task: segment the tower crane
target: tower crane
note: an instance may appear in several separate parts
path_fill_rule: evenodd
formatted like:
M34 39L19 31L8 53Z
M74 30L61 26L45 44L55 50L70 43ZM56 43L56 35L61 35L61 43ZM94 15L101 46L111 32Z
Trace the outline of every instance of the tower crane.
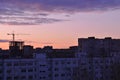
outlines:
M23 53L22 49L23 51L24 41L15 41L15 35L29 35L27 34L15 34L14 32L12 33L7 33L7 35L11 35L13 40L8 43L10 43L9 46L10 56L13 57L22 57Z
M7 35L12 35L13 39L13 43L15 40L15 34L13 33L7 33Z
M12 33L7 33L7 35L12 35L12 39L14 43L15 40L15 35L30 35L28 34L15 34L14 32Z

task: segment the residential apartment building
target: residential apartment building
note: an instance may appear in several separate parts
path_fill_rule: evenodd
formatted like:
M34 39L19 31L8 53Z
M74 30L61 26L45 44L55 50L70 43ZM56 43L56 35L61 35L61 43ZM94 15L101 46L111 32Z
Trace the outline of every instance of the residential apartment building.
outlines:
M54 49L50 46L45 46L42 50L42 48L33 49L33 47L29 45L22 47L24 49L18 50L19 46L13 46L9 47L12 49L11 55L13 56L8 55L5 57L7 55L3 55L4 57L0 59L0 80L119 80L120 78L120 40L118 39L113 39L109 37L108 37L104 39L100 39L92 37L88 37L90 38L79 38L78 41L78 47L76 46L71 47L68 49ZM14 52L14 48L15 50L16 48L17 47L17 50L21 52L18 56ZM18 42L20 43L15 43L17 44L22 43Z
M120 39L113 39L109 37L107 37L104 39L100 39L93 37L89 37L87 38L79 38L78 41L78 45L79 51L78 55L79 59L78 78L77 80L118 80L120 79L119 75L120 77L120 69L117 67L120 67ZM83 59L86 62L82 63ZM86 78L82 77L82 76L86 76L84 77ZM79 75L83 75L81 76Z
M77 62L77 58L75 58L74 53L71 53L71 49L69 52L69 49L66 49L62 50L64 49L55 50L55 51L51 53L51 49L50 52L47 48L47 51L42 51L39 53L36 52L34 53L32 58L28 57L27 58L25 57L17 56L11 57L11 56L8 58L4 58L0 59L1 64L0 69L0 76L1 80L62 80L60 79L67 80L72 80L73 77L72 77L74 69L75 68L76 68L78 64ZM64 56L64 52L68 52L65 54ZM49 52L47 53L42 53L44 52ZM57 54L58 53L60 54Z

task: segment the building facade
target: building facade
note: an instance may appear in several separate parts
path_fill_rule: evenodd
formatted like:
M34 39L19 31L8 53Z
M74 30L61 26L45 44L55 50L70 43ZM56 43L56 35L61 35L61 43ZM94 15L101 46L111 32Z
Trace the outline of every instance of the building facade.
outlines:
M44 48L38 48L35 50L33 50L33 47L28 45L29 46L24 46L22 51L22 55L18 55L21 57L18 57L17 55L10 57L12 56L0 58L0 80L119 80L120 78L120 39L113 39L109 37L108 37L104 39L100 39L92 37L88 37L90 38L79 38L78 41L78 47L74 46L75 47L70 47L70 49L52 49L52 47L47 46Z

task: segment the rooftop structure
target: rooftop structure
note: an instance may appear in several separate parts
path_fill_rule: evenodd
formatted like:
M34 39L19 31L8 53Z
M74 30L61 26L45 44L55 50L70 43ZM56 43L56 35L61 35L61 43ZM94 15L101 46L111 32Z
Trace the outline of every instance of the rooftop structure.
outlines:
M103 39L101 39L93 37L89 37L87 38L80 38L78 39L78 43L79 51L88 53L90 57L91 56L97 56L95 57L100 56L104 57L107 56L111 56L111 54L109 53L114 52L120 52L120 39L113 39L110 37L106 37Z
M10 57L22 57L23 53L23 49L24 43L23 41L11 41L9 42L10 44L9 45Z

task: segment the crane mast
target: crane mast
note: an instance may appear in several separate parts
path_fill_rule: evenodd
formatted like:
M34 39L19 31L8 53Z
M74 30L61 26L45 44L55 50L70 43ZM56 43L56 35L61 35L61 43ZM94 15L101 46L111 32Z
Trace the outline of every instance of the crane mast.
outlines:
M7 35L12 35L13 39L13 43L15 40L15 34L13 33L10 34L9 32Z

